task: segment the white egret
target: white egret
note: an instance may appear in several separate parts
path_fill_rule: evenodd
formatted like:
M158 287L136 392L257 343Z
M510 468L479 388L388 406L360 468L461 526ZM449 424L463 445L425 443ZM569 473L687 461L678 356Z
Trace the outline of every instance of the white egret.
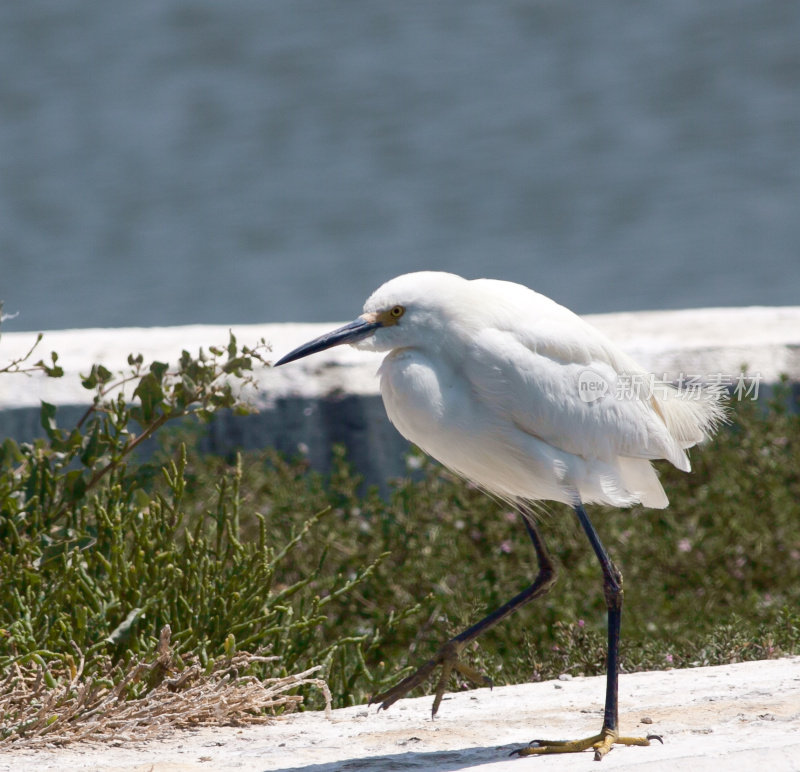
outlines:
M483 279L469 281L450 273L420 272L400 276L384 284L366 301L362 314L353 322L297 348L277 362L278 366L339 344L388 353L379 369L381 394L390 420L403 436L461 476L518 506L537 555L540 569L533 583L495 612L441 646L432 659L388 691L373 698L384 710L423 681L441 665L432 712L436 714L451 673L455 670L474 683L491 683L458 658L468 642L528 601L545 593L556 578L529 505L536 500L555 500L572 505L600 563L608 615L607 685L603 726L597 735L573 741L535 741L515 752L521 755L594 750L600 760L614 744L647 745L653 737L620 737L618 723L618 650L622 601L622 576L610 559L584 509L584 503L601 503L625 507L638 503L662 509L669 503L650 461L664 458L683 471L691 470L686 451L712 432L724 415L717 392L707 391L684 393L662 383L654 391L647 373L597 329L549 298L515 283Z

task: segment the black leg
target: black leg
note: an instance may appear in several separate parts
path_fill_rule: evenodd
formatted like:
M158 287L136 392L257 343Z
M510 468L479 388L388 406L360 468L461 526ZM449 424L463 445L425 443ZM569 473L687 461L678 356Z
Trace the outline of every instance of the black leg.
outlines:
M604 717L604 727L616 733L618 729L618 693L619 649L623 595L622 576L607 554L583 507L579 505L574 509L600 563L603 576L603 586L608 615L607 681Z
M555 581L556 575L555 568L536 527L531 510L524 504L519 504L519 510L537 555L539 570L533 583L491 614L442 645L433 658L424 663L419 669L385 692L371 698L370 704L380 703L379 709L386 709L428 678L437 666L442 665L442 671L437 684L431 715L436 715L451 673L455 670L477 685L491 685L491 680L459 661L458 657L465 646L521 606L546 593Z
M607 554L582 505L578 504L575 509L582 527L589 540L601 566L604 592L608 616L608 639L606 695L603 726L598 734L574 741L554 740L535 740L527 747L515 750L512 755L524 756L546 754L579 752L592 748L595 752L595 760L601 760L615 744L647 746L652 739L662 739L654 734L643 737L620 737L618 726L618 694L619 648L622 603L623 597L622 576Z
M520 514L536 552L539 570L533 583L502 606L477 623L453 638L451 642L467 643L475 639L483 632L496 624L518 608L534 599L543 595L550 589L556 579L556 570L537 528L531 512L526 505L520 505Z

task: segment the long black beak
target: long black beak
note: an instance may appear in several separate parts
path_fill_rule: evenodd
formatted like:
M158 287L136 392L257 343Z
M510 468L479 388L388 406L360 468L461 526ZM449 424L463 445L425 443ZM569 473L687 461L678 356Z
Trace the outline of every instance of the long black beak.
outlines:
M325 334L293 350L275 363L274 367L282 365L341 344L357 342L367 337L378 328L382 326L380 321L371 321L360 316L359 318L331 332Z

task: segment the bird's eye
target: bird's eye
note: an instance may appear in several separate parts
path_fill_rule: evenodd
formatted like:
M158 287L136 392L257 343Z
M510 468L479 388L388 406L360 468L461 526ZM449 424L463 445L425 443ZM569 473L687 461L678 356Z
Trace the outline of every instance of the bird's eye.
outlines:
M405 311L404 307L400 305L395 305L390 311L390 315L395 319L399 319L403 315Z

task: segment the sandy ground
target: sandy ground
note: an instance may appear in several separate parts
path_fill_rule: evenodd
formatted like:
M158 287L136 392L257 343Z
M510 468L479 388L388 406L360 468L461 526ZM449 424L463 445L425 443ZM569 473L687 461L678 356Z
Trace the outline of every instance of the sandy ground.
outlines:
M103 746L82 743L64 748L0 751L0 770L11 772L81 771L124 772L265 772L279 770L290 772L387 772L391 770L449 771L454 770L567 770L596 768L591 753L509 759L509 752L537 737L571 738L595 733L600 727L604 678L593 677L470 691L452 695L445 700L435 721L430 718L431 697L401 700L387 712L361 706L333 711L331 720L316 712L293 715L273 725L241 729L225 727L176 732L166 740ZM683 770L800 770L800 657L714 667L623 675L620 684L621 723L624 734L661 734L665 741L646 747L616 747L602 762L602 769Z

